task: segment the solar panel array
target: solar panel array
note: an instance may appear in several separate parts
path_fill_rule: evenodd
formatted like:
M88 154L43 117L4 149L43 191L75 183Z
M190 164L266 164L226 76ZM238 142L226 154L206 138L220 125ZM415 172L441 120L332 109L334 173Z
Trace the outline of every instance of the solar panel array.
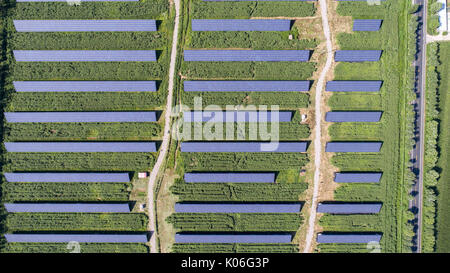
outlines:
M277 19L192 19L192 31L289 31L291 24L291 20Z
M305 91L309 91L310 87L310 81L184 81L184 91L187 92L199 91L208 92L246 92L250 91L261 92L286 92Z
M285 152L306 152L307 146L307 142L275 142L271 143L259 142L182 142L181 145L181 152Z
M177 233L175 236L175 242L178 243L290 243L293 235L281 233L269 234L223 234L197 233L193 234L185 233Z
M5 117L7 122L12 123L37 122L108 122L155 122L157 121L155 112L5 112Z
M157 91L156 82L154 81L15 81L13 82L16 92L153 92Z
M337 111L339 112L327 112L326 115L325 120L328 122L376 122L380 121L381 116L383 112L373 112L353 111L347 112L341 111Z
M156 142L4 142L7 152L156 152Z
M155 20L14 20L13 22L17 32L80 32L103 31L157 31L156 22Z
M4 173L5 178L9 182L130 182L130 178L128 173L55 173L38 172L34 173Z
M60 243L74 241L81 243L144 243L148 242L147 234L143 233L139 234L32 234L26 233L28 234L5 234L6 242L31 242L42 243L46 242L51 243Z
M125 213L130 212L130 207L128 203L113 203L109 204L105 203L98 203L94 204L86 203L6 203L4 205L7 211L11 213L18 212L40 212L77 213Z
M335 61L338 62L358 62L375 61L379 61L382 51L380 50L337 50L335 54Z
M376 183L380 182L381 177L383 173L336 173L335 176L334 181L338 183Z
M380 210L382 206L382 204L354 204L348 203L350 204L340 203L320 203L317 208L317 212L321 213L340 214L372 214L379 213Z
M183 112L184 122L290 122L292 119L292 112L288 111L280 111L282 112L274 111L192 111L188 112Z
M185 173L184 178L185 182L192 183L225 183L229 182L238 183L275 183L275 173Z
M277 62L282 61L294 61L305 62L309 60L310 56L310 50L184 50L184 61L253 61Z
M326 145L326 152L379 152L381 148L382 144L381 142L328 142Z
M379 242L381 239L382 235L380 234L359 234L355 233L337 234L332 234L322 233L317 235L317 242L320 243L360 243Z
M178 213L299 213L301 209L301 203L296 203L284 204L280 203L272 204L258 204L236 203L232 204L220 203L198 203L194 204L188 203L175 203L175 212Z
M377 31L379 30L381 26L382 20L376 19L357 19L353 20L353 31Z
M339 92L377 92L381 89L382 81L329 81L326 85L326 91Z
M111 62L122 61L137 62L156 61L156 50L13 50L14 57L17 62Z

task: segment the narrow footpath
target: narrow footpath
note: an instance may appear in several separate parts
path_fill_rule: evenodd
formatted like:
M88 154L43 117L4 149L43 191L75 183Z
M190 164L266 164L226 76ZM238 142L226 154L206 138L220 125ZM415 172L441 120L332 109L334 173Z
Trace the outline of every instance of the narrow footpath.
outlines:
M180 0L174 0L175 8L175 22L173 34L170 65L169 70L169 78L167 102L165 110L165 119L163 139L162 142L157 160L149 177L147 192L148 201L147 202L148 207L149 223L148 230L152 232L150 240L150 253L157 253L156 240L156 211L154 199L154 190L159 171L166 157L169 148L170 136L170 124L172 113L173 94L175 70L177 54L177 48L180 13Z
M332 64L333 53L332 48L331 37L327 13L327 0L319 0L321 11L323 30L326 40L327 55L326 64L321 72L316 86L315 105L315 136L314 143L315 159L314 166L315 164L314 180L313 193L310 211L306 241L303 252L308 253L312 251L311 249L312 241L314 237L314 230L316 218L317 201L319 192L320 174L322 146L321 139L321 125L322 115L321 111L322 97L322 92L324 85L325 78Z

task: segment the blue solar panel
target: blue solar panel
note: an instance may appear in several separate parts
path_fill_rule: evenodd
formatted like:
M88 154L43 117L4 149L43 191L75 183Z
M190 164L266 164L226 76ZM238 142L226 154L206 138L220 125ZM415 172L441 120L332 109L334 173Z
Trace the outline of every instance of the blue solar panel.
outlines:
M358 62L375 61L379 61L382 51L380 50L337 50L335 54L335 61L338 62Z
M207 19L192 19L192 30L195 31L290 31L291 20L269 19Z
M309 60L310 54L310 50L184 50L184 61L269 61L273 62L286 61L296 61L305 62Z
M353 233L341 234L326 234L322 233L317 235L317 242L320 243L360 243L379 242L381 239L382 235L380 234L357 234Z
M192 234L180 233L175 234L175 242L178 243L290 243L292 239L292 235L288 234L281 233L269 234L224 234L198 233Z
M156 142L5 142L5 147L8 152L156 152Z
M286 92L305 91L309 91L310 87L310 81L184 81L184 91L189 92L193 91L214 92L245 92L249 91L262 92Z
M13 53L16 61L19 62L104 62L127 61L135 62L156 61L156 54L155 50L14 50Z
M130 182L130 178L128 173L45 173L4 173L5 177L8 182Z
M38 234L35 233L31 234L5 234L6 242L34 242L38 243L45 242L52 243L76 241L77 242L83 243L87 242L92 243L144 243L148 242L147 234L143 233L139 234Z
M381 116L383 112L367 112L355 111L351 111L349 112L327 112L326 115L325 120L328 122L376 122L380 121Z
M381 142L328 142L326 145L326 152L379 152L381 148L382 144Z
M182 142L181 145L181 152L306 152L307 142L276 142L272 143L266 142Z
M130 212L130 207L128 203L110 203L112 204L98 203L93 204L85 203L6 203L4 205L7 211L11 213L16 212L64 212L71 213L69 212L98 213L125 213Z
M355 19L353 22L353 31L377 31L379 30L381 26L382 20L374 19Z
M157 91L156 82L154 81L15 81L13 82L16 92L118 92L122 91L127 92L153 92Z
M183 112L184 122L290 122L292 118L292 112L288 111L277 112L265 111L200 111L193 111L189 112Z
M331 204L333 203L320 203L317 208L317 212L323 213L338 214L372 214L379 213L379 212L381 208L382 204L356 204L346 203L348 204L343 203L335 204L337 203Z
M17 32L75 32L98 31L157 31L156 22L155 20L14 20L14 25Z
M175 203L175 212L180 213L299 213L301 209L301 203L287 203L265 204L259 204L237 203L233 204L219 203L200 203L195 204L189 203Z
M184 178L185 182L191 183L225 183L229 182L238 183L275 183L275 173L185 173Z
M376 92L380 90L382 83L382 81L329 81L326 85L326 91L339 92Z
M335 182L340 183L375 183L380 182L381 177L383 173L336 173L334 180Z
M153 122L157 121L155 112L5 112L5 117L8 123L29 122Z

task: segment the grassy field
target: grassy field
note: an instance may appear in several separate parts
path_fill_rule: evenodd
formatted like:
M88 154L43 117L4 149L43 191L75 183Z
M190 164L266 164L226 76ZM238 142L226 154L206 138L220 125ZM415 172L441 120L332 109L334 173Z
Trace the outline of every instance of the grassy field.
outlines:
M338 63L334 73L334 80L383 80L383 86L378 94L350 93L333 94L329 100L329 106L334 110L374 110L383 111L382 120L377 124L361 123L332 124L329 128L329 133L331 140L350 141L382 141L383 145L380 153L361 153L353 154L335 153L330 162L341 171L382 171L383 175L379 184L345 184L339 185L334 194L334 200L362 202L378 201L383 203L383 209L378 215L354 215L340 216L324 215L320 220L320 224L325 231L382 232L381 247L382 252L400 252L402 248L402 227L401 222L403 202L403 185L399 182L402 175L403 163L401 156L403 152L403 145L399 137L403 118L402 109L404 102L404 89L405 53L406 17L407 3L400 1L387 1L378 6L369 6L364 2L339 2L337 9L337 13L342 16L349 16L360 19L383 19L383 24L380 30L372 33L356 32L339 34L337 38L340 49L367 50L383 50L381 60L377 62L351 63ZM319 245L316 251L325 252L367 252L366 246L338 244Z

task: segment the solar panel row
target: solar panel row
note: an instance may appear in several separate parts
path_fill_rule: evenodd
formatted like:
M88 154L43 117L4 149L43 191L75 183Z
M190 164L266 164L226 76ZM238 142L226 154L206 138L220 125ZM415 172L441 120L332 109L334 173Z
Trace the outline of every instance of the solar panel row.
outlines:
M13 22L17 32L73 32L108 31L157 31L156 22L155 20L14 20Z
M274 111L193 111L189 112L183 112L184 122L290 122L292 119L292 112L288 111L280 111L282 112Z
M229 182L238 183L275 183L275 173L185 173L184 178L185 182L190 183L225 183Z
M381 239L382 235L380 234L357 234L353 233L339 234L334 234L320 233L317 237L317 242L320 243L360 243L379 242Z
M310 81L184 81L183 83L185 92L201 91L206 92L246 92L250 91L261 92L284 92L305 91L309 91L310 87Z
M334 203L320 203L317 208L317 212L321 213L340 214L372 214L379 213L379 212L381 208L382 204L368 204Z
M329 81L326 85L326 91L339 92L377 92L381 89L382 81Z
M43 212L66 213L125 213L130 212L130 207L128 203L97 203L93 204L85 203L6 203L4 205L7 211L11 213L24 212Z
M255 61L275 62L284 61L294 61L305 62L309 60L310 56L310 50L184 50L184 61Z
M381 142L328 142L326 145L326 152L379 152L381 148L382 144Z
M291 234L278 233L274 234L221 234L199 233L190 234L182 233L177 233L175 236L175 242L178 243L290 243L292 238Z
M264 204L259 204L237 203L233 204L221 203L198 203L194 204L188 203L175 203L175 212L178 213L299 213L301 209L301 203L286 203Z
M335 54L335 61L338 62L358 62L375 61L379 61L380 57L381 57L382 51L380 50L337 50Z
M335 176L334 181L338 183L376 183L380 182L381 177L383 173L354 173L348 172L350 173L336 173Z
M326 115L325 120L328 122L376 122L380 121L381 116L383 112L367 112L357 111L345 112L341 111L343 112L327 112Z
M382 20L376 19L355 19L353 22L353 31L377 31L379 30L381 26Z
M50 173L40 172L38 173L4 173L7 182L130 182L130 178L128 173Z
M156 81L14 81L13 84L15 88L16 92L153 92L157 91Z
M47 122L117 122L156 122L156 112L5 112L5 117L8 123Z
M156 152L156 142L5 142L4 144L7 152Z
M192 30L195 31L289 31L291 24L291 20L277 19L192 19Z
M14 57L17 62L111 62L122 61L137 62L156 61L156 50L13 50Z
M181 152L284 152L282 153L291 152L306 152L307 146L307 142L182 142L181 145Z
M81 243L144 243L148 242L147 234L143 233L139 234L34 234L5 234L6 242L32 242L41 243L45 242L52 243L60 243L74 241Z

